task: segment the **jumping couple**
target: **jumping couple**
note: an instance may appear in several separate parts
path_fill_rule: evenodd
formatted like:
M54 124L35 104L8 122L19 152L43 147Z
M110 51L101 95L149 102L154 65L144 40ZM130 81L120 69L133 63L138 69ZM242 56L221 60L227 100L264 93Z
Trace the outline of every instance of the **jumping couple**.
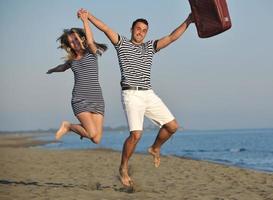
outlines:
M66 51L68 55L66 62L51 69L46 73L58 72L62 72L70 68L74 74L75 83L73 89L71 102L74 114L80 122L80 124L72 124L66 121L62 122L60 127L56 134L56 139L60 139L65 134L71 130L82 137L88 138L96 144L100 142L103 131L104 109L104 102L102 93L98 78L98 56L108 49L106 45L95 42L92 32L89 25L89 22L103 32L111 42L116 50L121 74L121 94L123 107L128 124L130 134L124 142L119 170L121 183L126 186L132 186L133 182L128 172L128 163L143 133L143 121L145 116L157 124L160 128L157 136L153 144L148 148L148 152L153 156L154 166L159 168L160 162L160 150L162 145L175 133L179 126L175 118L164 103L154 92L151 85L151 69L153 57L155 53L171 44L183 35L187 28L193 21L191 13L185 21L168 35L160 39L143 42L148 32L149 26L147 19L137 19L132 23L130 40L116 32L103 22L84 9L80 9L76 15L82 20L84 29L74 28L67 30L59 37L60 47Z

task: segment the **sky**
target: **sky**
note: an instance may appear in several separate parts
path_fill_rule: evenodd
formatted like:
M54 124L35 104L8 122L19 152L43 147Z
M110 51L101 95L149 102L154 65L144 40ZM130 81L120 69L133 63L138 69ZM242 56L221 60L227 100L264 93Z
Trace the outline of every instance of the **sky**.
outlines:
M273 16L273 0L251 0L245 1L227 0L232 22L232 29L211 38L203 39L198 37L195 25L193 23L181 38L155 55L152 70L152 85L154 90L166 104L175 116L181 126L187 129L230 129L253 128L273 128L273 28L272 24ZM187 0L141 0L137 1L127 0L63 0L53 1L31 0L0 0L1 45L0 52L0 90L1 94L0 115L0 131L10 131L58 128L62 120L68 120L74 123L78 123L72 111L71 104L71 94L74 82L72 70L61 73L46 74L47 70L63 62L64 51L58 48L56 39L61 35L63 28L82 27L82 23L76 16L77 9L84 8L103 21L120 34L130 38L130 31L131 23L137 18L146 18L149 22L149 30L146 40L158 39L169 34L184 21L190 12L190 7ZM96 41L107 44L109 49L99 60L99 75L106 106L105 121L105 126L118 127L126 124L120 98L120 73L115 50L104 34L91 25L92 30Z

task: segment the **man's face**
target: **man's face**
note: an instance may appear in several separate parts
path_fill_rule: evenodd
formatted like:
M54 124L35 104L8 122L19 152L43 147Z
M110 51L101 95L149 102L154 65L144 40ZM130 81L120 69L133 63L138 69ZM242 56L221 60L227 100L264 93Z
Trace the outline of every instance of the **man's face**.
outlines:
M131 31L132 31L132 37L131 35L132 39L131 37L132 42L136 44L140 44L143 43L145 37L148 31L148 26L145 24L141 22L137 22L134 27L133 27Z

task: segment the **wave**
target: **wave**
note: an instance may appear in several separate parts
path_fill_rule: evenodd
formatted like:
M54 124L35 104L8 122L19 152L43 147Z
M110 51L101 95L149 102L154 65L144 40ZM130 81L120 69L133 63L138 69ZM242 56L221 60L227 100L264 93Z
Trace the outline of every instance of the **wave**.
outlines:
M201 149L189 150L191 149L182 150L182 152L189 153L219 153L230 152L234 153L243 152L249 151L245 148L232 148L230 149Z
M228 151L233 153L244 152L248 150L244 148L243 148L231 148L233 149L228 149Z

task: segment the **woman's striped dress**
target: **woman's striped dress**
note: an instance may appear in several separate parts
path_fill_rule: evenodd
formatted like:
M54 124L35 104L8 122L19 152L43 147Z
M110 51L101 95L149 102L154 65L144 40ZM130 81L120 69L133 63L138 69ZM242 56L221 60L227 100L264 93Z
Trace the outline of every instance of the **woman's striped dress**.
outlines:
M83 112L89 112L98 113L104 115L104 101L101 89L98 78L98 66L97 55L92 54L88 52L79 60L73 60L71 64L71 69L74 74L74 87L72 93L72 98L71 102L73 110L75 116Z

